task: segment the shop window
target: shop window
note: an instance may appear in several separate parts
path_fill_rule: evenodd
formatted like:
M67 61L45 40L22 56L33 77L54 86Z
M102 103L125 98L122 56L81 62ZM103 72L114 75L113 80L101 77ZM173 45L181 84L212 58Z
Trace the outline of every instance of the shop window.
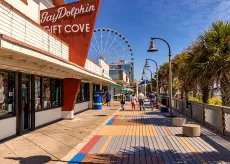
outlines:
M42 89L42 94L43 92L42 97L43 97L42 102L43 108L51 108L51 87L50 78L43 78Z
M90 97L89 84L87 83L81 83L81 84L78 95L76 103L81 103L82 102L89 101Z
M35 109L37 110L41 109L41 77L35 77Z
M14 114L14 83L14 73L3 71L0 70L0 116L9 115Z
M81 83L80 88L78 93L77 102L78 103L80 103L84 101L84 83Z
M57 107L60 106L61 102L60 103L61 95L61 81L58 79L53 79L52 82L52 105L53 107Z
M84 97L85 101L90 101L90 94L89 83L85 83L84 86Z
M36 110L53 108L58 107L59 107L62 105L61 90L61 80L59 79L54 79L43 77L35 77L35 108Z

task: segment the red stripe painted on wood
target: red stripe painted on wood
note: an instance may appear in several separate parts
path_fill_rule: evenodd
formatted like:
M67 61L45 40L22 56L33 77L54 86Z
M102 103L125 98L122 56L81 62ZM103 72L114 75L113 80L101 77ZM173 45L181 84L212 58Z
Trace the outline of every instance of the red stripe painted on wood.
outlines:
M101 137L102 136L94 136L81 150L79 153L80 154L85 154L89 153L89 152L93 147L99 140Z
M166 131L169 135L170 136L174 136L170 130L166 127L164 125L164 127Z
M112 119L117 119L118 115L114 115Z

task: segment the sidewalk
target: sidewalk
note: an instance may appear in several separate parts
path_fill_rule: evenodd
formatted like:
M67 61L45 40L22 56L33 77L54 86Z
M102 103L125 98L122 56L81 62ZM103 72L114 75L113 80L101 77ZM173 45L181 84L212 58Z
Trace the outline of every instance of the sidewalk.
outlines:
M107 163L126 164L148 164L157 163L161 164L166 163L189 163L193 164L208 163L230 163L230 142L219 135L203 126L201 126L201 137L188 137L182 136L182 127L175 127L171 125L171 118L165 117L165 115L157 110L153 112L148 109L140 112L138 106L136 111L131 111L130 106L126 106L126 111L119 110L120 102L116 102L110 107L106 107L101 111L87 111L76 116L75 120L65 120L37 130L21 137L16 138L0 145L0 160L2 164L13 163L34 164L53 163L63 164L92 163L99 163L103 164ZM187 117L187 123L197 123L192 120ZM185 117L177 113L176 113L179 117Z
M103 106L103 110L99 111L91 110L86 111L75 116L75 119L71 120L63 120L45 127L16 138L10 140L0 144L0 163L5 164L35 164L52 163L56 163L60 161L71 159L93 136L97 133L119 108L120 106L119 102L111 102L111 107Z

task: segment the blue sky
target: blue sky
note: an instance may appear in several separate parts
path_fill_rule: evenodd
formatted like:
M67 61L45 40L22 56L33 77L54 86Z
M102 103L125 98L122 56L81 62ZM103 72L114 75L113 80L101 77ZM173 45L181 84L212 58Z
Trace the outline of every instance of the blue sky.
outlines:
M151 58L157 61L159 65L167 61L168 61L168 50L166 44L160 41L156 41L155 43L160 52L150 53L146 51L149 46L150 38L153 37L161 37L168 41L171 47L173 56L189 46L197 37L200 34L210 26L213 21L220 20L228 20L230 17L230 0L102 0L102 2L97 20L96 28L110 28L120 32L128 39L133 50L135 61L135 78L140 79L144 64L146 58ZM66 2L73 2L76 0L66 0ZM154 66L151 70L155 70Z

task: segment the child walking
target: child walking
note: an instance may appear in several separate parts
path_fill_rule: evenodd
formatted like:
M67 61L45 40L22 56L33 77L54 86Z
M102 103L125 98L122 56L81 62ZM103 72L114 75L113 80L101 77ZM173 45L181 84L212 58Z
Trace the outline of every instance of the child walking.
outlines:
M137 103L137 99L135 95L134 93L131 99L132 109L133 110L135 111L136 103Z

